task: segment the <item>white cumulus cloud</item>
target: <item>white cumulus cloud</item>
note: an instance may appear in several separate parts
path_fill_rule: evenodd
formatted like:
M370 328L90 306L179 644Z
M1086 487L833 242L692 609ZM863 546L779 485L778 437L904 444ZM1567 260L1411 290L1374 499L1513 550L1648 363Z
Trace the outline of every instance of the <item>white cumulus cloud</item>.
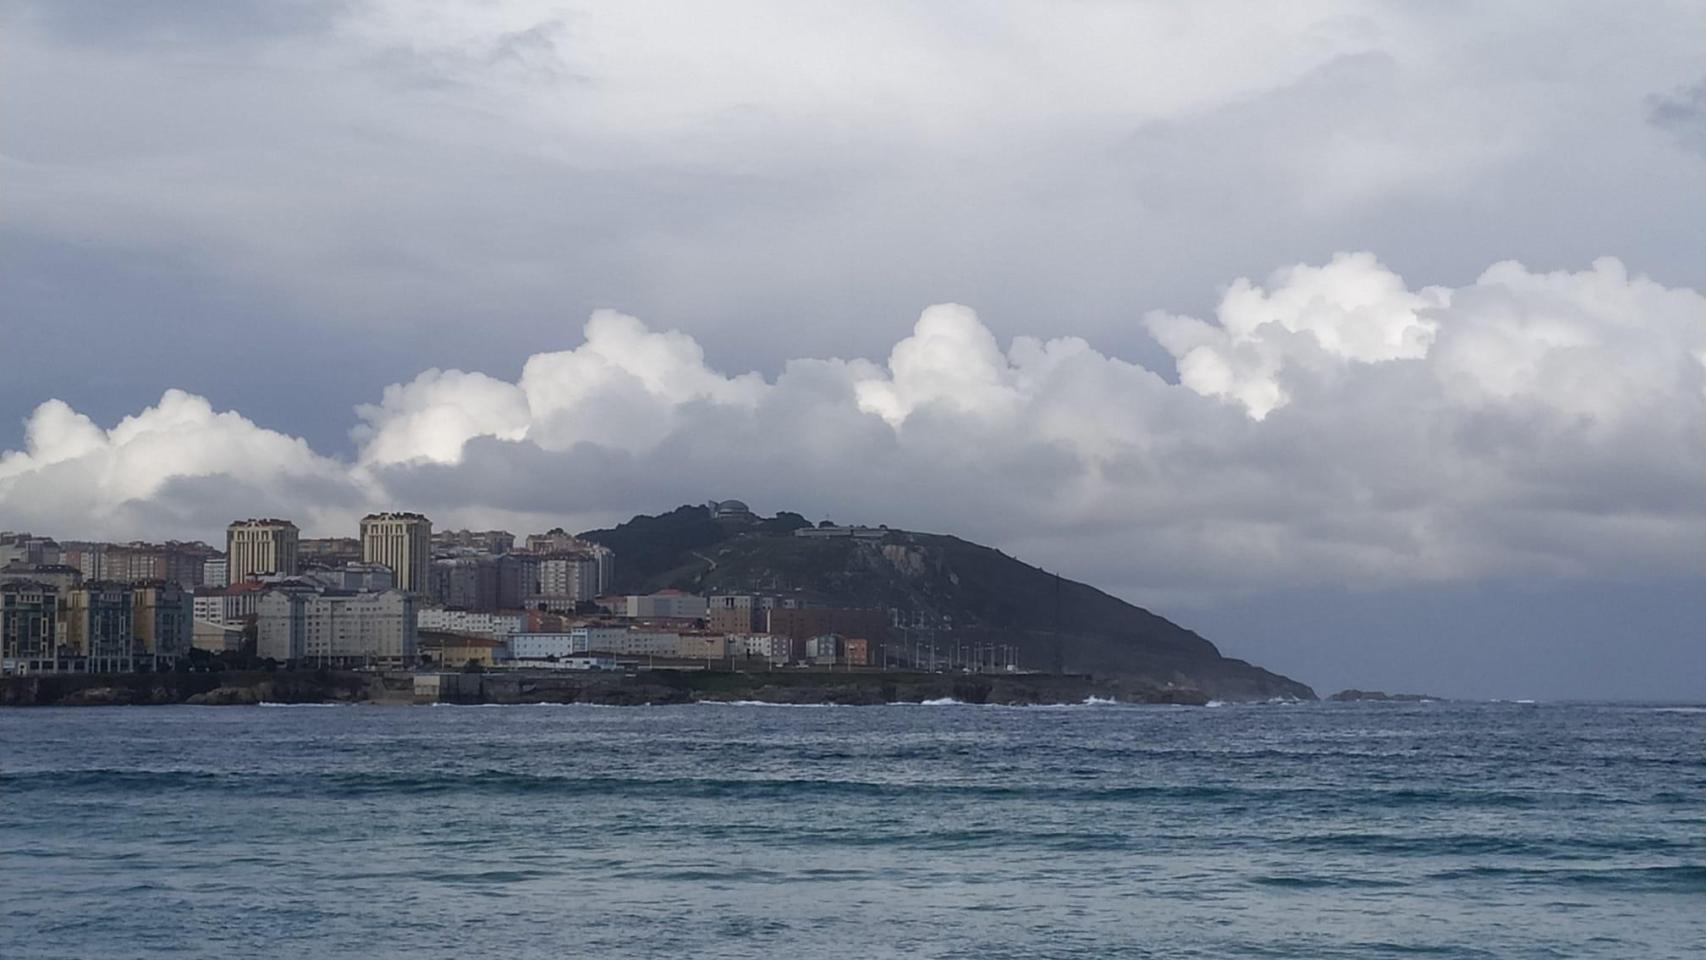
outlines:
M279 504L301 512L305 521L336 516L354 499L373 495L362 490L345 463L316 454L305 441L269 430L232 411L216 412L207 399L171 388L156 403L104 430L57 399L42 403L27 420L25 449L0 454L0 516L10 525L57 531L62 535L169 536L185 532L206 533L215 520L204 512L228 503L223 497L180 499L173 484L201 480L210 488L239 493L260 512ZM150 529L149 524L164 524L166 529Z
M1074 338L1000 340L964 305L930 306L883 360L797 358L774 377L715 370L694 338L607 310L593 315L577 348L531 356L514 382L475 372L430 370L359 407L355 455L337 459L178 390L108 430L55 400L29 417L25 448L0 457L0 522L70 536L209 535L237 514L286 513L320 534L340 531L358 510L391 505L427 510L442 523L594 524L716 496L740 496L765 509L957 532L1145 598L1316 583L1386 584L1499 575L1596 576L1700 574L1706 562L1706 296L1664 286L1606 258L1581 271L1545 273L1502 262L1461 288L1414 287L1366 253L1230 284L1212 320L1153 313L1143 321L1178 363L1178 382Z

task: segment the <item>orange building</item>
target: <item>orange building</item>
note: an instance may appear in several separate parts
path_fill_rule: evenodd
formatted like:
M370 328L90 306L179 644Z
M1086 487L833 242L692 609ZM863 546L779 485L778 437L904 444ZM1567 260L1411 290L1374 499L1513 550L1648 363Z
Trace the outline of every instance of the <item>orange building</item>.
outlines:
M852 666L865 666L869 664L869 642L863 638L848 637L843 639L843 659L846 664Z

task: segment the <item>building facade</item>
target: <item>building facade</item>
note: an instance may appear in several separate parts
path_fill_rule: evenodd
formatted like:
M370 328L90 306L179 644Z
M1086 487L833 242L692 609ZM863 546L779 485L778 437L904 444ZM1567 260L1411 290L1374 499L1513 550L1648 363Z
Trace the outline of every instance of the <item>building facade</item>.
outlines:
M175 660L188 654L193 644L193 610L190 592L175 583L157 582L133 585L107 581L95 581L62 590L49 584L22 582L0 583L0 671L9 674L74 672L121 673L170 669Z
M708 609L705 597L676 590L667 590L647 595L629 595L623 598L619 615L632 619L701 619L707 616Z
M743 525L755 522L757 518L747 504L739 500L730 499L721 501L710 501L705 505L709 516L716 521Z
M455 547L452 555L435 557L431 562L426 593L434 601L446 606L475 611L491 611L499 608L499 577L502 558L467 547Z
M411 665L419 652L414 595L401 591L337 594L301 589L268 590L258 603L256 630L257 656L282 662L297 661L342 666L375 665Z
M362 561L362 542L356 537L330 537L328 538L303 538L299 541L298 552L299 562L305 566L311 564L335 567L343 564Z
M491 555L502 555L514 550L515 536L507 531L494 530L484 531L464 530L434 532L432 539L433 550L438 551L457 549L470 549Z
M303 578L331 590L362 592L379 592L396 588L395 572L385 564L350 561L338 566L318 567L305 567L300 574Z
M511 635L508 642L511 654L515 660L540 660L592 653L601 653L621 656L678 657L682 648L681 635L677 632L602 625L585 625L563 632L524 632Z
M264 590L257 581L226 587L204 587L197 590L192 599L193 617L199 621L226 623L236 622L256 614L258 601Z
M240 626L229 623L204 621L197 618L192 627L192 645L194 649L216 654L236 654L241 652L244 640L243 630Z
M13 581L43 583L51 585L62 592L80 586L84 578L79 568L63 564L28 564L20 562L13 562L0 567L0 583Z
M827 607L779 607L768 610L767 632L802 640L825 634L835 634L846 637L857 637L879 644L887 637L888 615L886 611L878 609Z
M502 639L524 631L527 625L525 616L520 613L501 613L423 606L417 612L417 629L457 634L482 636Z
M866 666L871 664L871 645L868 639L860 637L843 638L842 657L844 663L853 666Z
M62 562L61 546L51 538L35 536L27 532L0 531L0 567L14 562L34 565L43 564L57 564Z
M134 654L135 614L133 592L129 585L106 581L92 581L63 595L59 600L58 641L72 657L71 670L96 673L131 673L136 667Z
M542 660L559 659L585 650L576 650L577 638L570 632L524 632L511 635L507 640L511 658L517 660Z
M625 656L674 657L679 655L681 642L679 633L671 631L636 629L629 628L609 642L610 649L601 651ZM588 649L580 652L601 652L589 644Z
M745 651L745 638L711 631L694 631L679 634L675 656L685 659L694 659L710 661L744 657Z
M532 565L533 577L532 589L525 601L528 608L573 613L580 603L591 601L600 595L602 586L598 562L594 556L586 553L536 555Z
M775 596L744 594L721 594L708 597L707 626L712 630L728 633L763 633L767 628L767 615L769 610L777 605Z
M232 522L227 528L226 579L227 584L239 584L252 575L271 574L295 575L298 564L299 530L291 521L268 518Z
M730 635L731 646L739 648L738 656L751 659L762 659L774 664L785 664L793 660L792 639L760 632L759 634Z
M512 553L497 558L497 597L495 606L499 609L520 609L525 607L528 596L532 593L536 578L537 556L524 553Z
M471 662L488 668L509 659L510 653L505 641L497 638L427 633L420 635L420 653L423 659L429 659L446 668L460 668Z
M61 671L61 653L57 630L59 592L53 585L27 581L12 581L0 585L0 674L11 675Z
M363 562L384 564L394 571L396 589L409 592L424 592L427 588L432 545L432 526L429 519L417 513L389 512L365 516L360 523Z
M185 543L173 541L162 544L139 542L122 543L78 542L67 543L61 553L63 562L77 568L85 579L124 582L163 581L193 588L206 582L206 562L217 553L213 548L203 543Z
M193 647L194 625L192 592L172 581L136 585L131 591L133 606L133 656L136 662L133 669L168 670L178 658L186 656Z

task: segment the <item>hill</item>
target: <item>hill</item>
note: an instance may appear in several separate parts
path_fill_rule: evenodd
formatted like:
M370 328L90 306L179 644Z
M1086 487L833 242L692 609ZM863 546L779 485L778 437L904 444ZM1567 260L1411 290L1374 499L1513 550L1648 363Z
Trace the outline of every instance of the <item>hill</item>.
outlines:
M800 515L787 513L746 524L712 520L702 507L684 506L660 516L640 516L611 529L587 531L580 536L609 546L616 552L618 592L646 592L667 588L709 593L773 593L842 606L879 607L892 611L898 625L890 642L947 647L978 644L1012 644L1023 668L1127 677L1155 684L1193 688L1218 699L1316 698L1309 686L1222 654L1214 645L1194 632L1086 584L1062 578L993 549L952 536L892 530L868 537L799 538L793 531L808 524Z

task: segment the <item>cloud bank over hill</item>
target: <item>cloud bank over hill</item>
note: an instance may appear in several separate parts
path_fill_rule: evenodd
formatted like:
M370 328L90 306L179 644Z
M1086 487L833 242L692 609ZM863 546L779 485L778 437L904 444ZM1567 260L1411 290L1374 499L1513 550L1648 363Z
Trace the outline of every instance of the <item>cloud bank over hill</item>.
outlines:
M1230 284L1212 318L1151 312L1141 322L1175 360L1178 378L1101 352L1083 339L1017 337L1004 346L967 306L929 306L885 360L792 359L775 378L713 370L695 339L610 310L594 313L577 348L531 356L514 382L476 372L434 369L384 389L356 411L352 460L319 454L303 441L177 389L107 429L55 399L30 414L23 449L0 454L0 524L78 537L211 536L236 515L292 515L313 534L351 530L359 513L378 506L424 510L441 525L577 526L718 496L741 496L760 508L958 533L1097 581L1181 596L1326 583L1385 585L1504 576L1582 577L1691 576L1706 570L1706 297L1655 283L1606 258L1581 271L1542 273L1505 261L1462 288L1412 287L1369 254L1352 253Z

